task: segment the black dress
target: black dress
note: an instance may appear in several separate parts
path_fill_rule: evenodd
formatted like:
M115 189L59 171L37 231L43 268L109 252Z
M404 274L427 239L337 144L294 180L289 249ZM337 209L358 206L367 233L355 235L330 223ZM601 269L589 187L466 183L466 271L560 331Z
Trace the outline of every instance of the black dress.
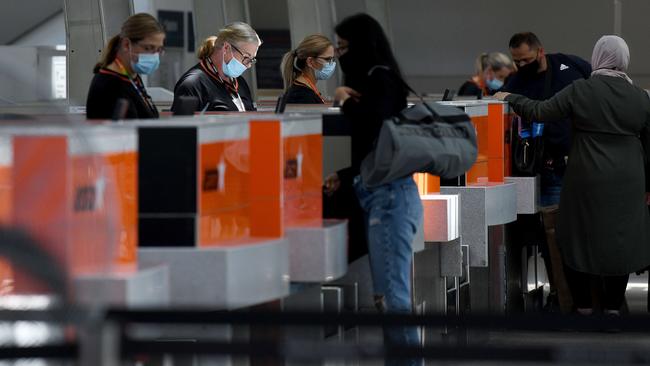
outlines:
M180 107L180 96L195 96L198 100L197 111L201 111L205 109L207 111L239 111L233 100L234 96L226 85L215 76L213 72L208 71L207 66L203 61L190 69L180 78L175 87L174 92L174 101L171 109L174 111ZM243 104L246 111L255 111L255 109L250 89L244 78L240 76L236 80L237 92Z
M313 90L308 86L297 81L287 90L285 97L287 104L324 104L324 102L320 96Z
M129 101L125 119L145 119L158 118L159 114L153 102L147 93L139 76L133 82L125 76L109 69L104 68L99 70L94 76L89 89L86 105L86 114L88 119L112 119L117 103L120 98Z

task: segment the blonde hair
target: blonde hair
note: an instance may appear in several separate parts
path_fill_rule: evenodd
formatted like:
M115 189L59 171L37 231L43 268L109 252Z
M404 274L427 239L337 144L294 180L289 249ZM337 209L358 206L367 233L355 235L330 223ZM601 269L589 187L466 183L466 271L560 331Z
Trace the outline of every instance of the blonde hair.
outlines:
M511 69L509 70L514 70L514 64L512 60L506 55L500 52L492 52L490 53L483 53L476 59L475 64L475 69L476 75L482 75L485 70L489 68L495 71L501 70L503 67Z
M208 37L203 41L197 52L197 57L202 60L210 56L216 49L220 49L226 41L237 46L243 43L257 43L258 47L262 42L258 35L252 27L246 23L240 22L234 22L227 25L217 33L217 35Z
M100 60L94 67L93 72L96 73L102 68L106 67L114 61L117 56L120 41L125 38L131 40L131 42L136 43L149 36L161 33L166 33L161 24L151 15L146 13L139 13L129 17L122 25L120 34L116 35L111 38L102 52L102 56Z
M318 34L308 36L300 43L296 49L288 52L284 56L280 67L282 73L285 91L289 89L297 77L301 75L306 65L306 61L308 57L317 57L325 52L329 47L333 47L332 43L327 37Z

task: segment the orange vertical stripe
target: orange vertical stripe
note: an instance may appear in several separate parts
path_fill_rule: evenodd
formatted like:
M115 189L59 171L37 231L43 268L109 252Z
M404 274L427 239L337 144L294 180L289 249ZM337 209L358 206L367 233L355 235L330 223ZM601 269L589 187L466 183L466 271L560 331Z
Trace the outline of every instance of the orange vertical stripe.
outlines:
M504 104L499 103L495 104L488 104L488 157L489 161L488 166L488 182L503 183L504 179L504 167L503 162L505 154L505 144L504 127L505 123L504 108Z
M283 176L282 165L283 159L281 129L281 122L277 120L258 121L250 121L250 164L251 226L251 235L259 237L283 237L283 229L282 184Z

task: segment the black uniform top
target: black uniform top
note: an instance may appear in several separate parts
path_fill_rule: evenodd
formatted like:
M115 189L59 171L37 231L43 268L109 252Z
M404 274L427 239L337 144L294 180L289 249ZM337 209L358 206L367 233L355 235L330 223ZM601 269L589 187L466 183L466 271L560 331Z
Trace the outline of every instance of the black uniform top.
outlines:
M129 102L127 112L125 116L126 119L141 119L158 118L159 114L153 102L147 93L139 76L132 81L127 77L121 74L111 70L104 68L99 70L94 76L89 89L86 105L86 114L88 119L112 119L117 103L118 99L124 99Z
M341 108L342 112L351 123L352 127L351 141L352 145L351 157L352 163L351 167L337 172L342 184L351 184L354 177L360 173L361 161L371 152L378 137L384 120L401 112L407 105L407 98L408 92L395 72L383 66L377 66L370 71L368 76L356 80L355 87L361 95L358 101L353 98L347 99Z
M179 97L184 96L192 96L198 98L197 112L205 109L207 111L239 111L233 100L233 96L224 82L220 81L217 76L213 76L213 72L209 72L204 62L200 62L189 70L180 78L175 87L174 92L174 101L172 107L172 111L177 109L180 102ZM251 92L244 78L240 76L236 79L234 84L238 87L237 90L246 111L252 111L256 110L253 104ZM208 105L207 109L204 108Z
M464 83L461 86L458 91L457 95L462 96L474 96L483 95L483 90L473 80L469 80Z
M503 91L522 95L535 100L547 100L576 80L589 78L592 70L590 64L584 60L576 56L558 53L546 55L548 71L536 74L531 77L526 77L517 73L511 76L507 83L502 89ZM554 121L545 121L544 133L546 149L553 150L548 152L554 157L568 156L571 134L571 123L567 118ZM551 71L551 79L550 90L546 91L546 76L549 70Z
M293 85L287 91L285 96L287 104L324 104L324 102L320 96L309 86L299 82L295 81Z

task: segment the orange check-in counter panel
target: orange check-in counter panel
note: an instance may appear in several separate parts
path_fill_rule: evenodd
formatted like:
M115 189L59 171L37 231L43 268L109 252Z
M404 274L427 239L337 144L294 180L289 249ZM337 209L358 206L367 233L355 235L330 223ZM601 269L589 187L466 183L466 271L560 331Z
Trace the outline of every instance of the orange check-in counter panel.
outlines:
M114 131L99 127L77 126L74 130L65 127L47 128L40 130L32 128L17 128L11 132L13 163L11 173L11 210L9 224L26 230L51 254L60 261L70 276L78 276L120 273L133 273L137 267L137 233L136 216L137 192L136 188L137 174L136 166L137 152L135 133L126 131ZM40 288L20 273L16 273L16 292L31 292Z
M322 221L322 175L323 163L322 122L318 117L299 121L283 121L282 126L282 133L284 169L283 176L284 222L287 227L306 227L320 225Z
M504 182L504 178L508 172L507 167L509 160L508 146L506 145L507 117L509 110L506 103L482 99L481 101L464 101L442 102L442 103L459 107L469 115L476 129L478 142L478 154L477 161L466 174L463 181L459 183L462 185L467 185L491 183L500 184Z

